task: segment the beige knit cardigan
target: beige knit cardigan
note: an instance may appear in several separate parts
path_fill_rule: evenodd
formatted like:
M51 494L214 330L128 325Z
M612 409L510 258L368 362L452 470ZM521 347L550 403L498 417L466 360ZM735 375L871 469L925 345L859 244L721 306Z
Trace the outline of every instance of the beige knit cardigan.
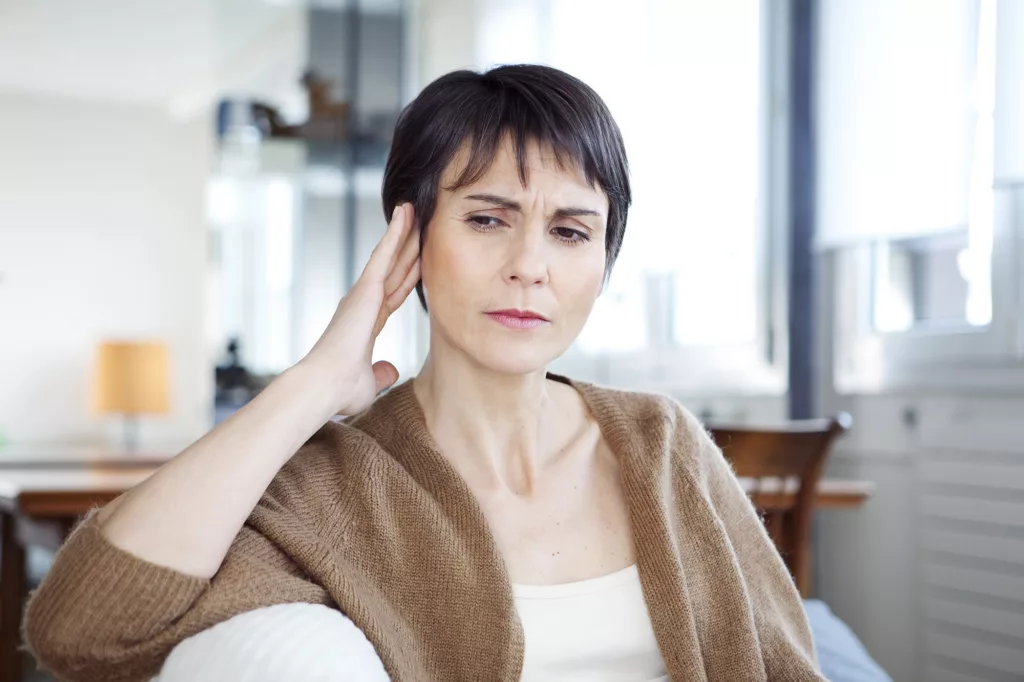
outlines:
M434 444L409 381L383 395L365 412L342 423L329 422L308 441L275 478L235 540L218 573L209 581L148 563L108 543L92 517L81 523L59 552L52 569L28 603L24 631L29 648L43 666L62 679L86 682L135 681L153 677L176 643L215 624L258 607L294 602L323 603L340 609L368 636L393 680L511 682L520 680L524 642L505 565L474 495ZM550 375L578 389L621 464L621 474L636 551L639 574L658 645L672 681L787 682L820 681L811 635L795 586L734 474L701 425L675 401L663 396L609 389Z

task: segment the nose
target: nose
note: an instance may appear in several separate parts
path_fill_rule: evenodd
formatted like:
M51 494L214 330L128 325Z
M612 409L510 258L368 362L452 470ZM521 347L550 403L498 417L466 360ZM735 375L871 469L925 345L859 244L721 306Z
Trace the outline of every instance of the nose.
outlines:
M505 280L510 283L518 283L524 286L529 286L545 284L549 281L549 270L544 239L545 227L530 227L514 231L509 244L509 251L505 269Z

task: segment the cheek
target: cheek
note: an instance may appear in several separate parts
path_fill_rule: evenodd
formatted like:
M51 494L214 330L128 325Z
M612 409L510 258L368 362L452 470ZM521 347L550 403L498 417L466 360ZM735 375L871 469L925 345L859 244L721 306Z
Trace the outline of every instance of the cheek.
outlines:
M471 240L460 240L452 232L450 226L442 226L429 232L422 251L421 259L424 284L433 298L440 299L436 302L443 307L445 300L465 298L470 292L479 290L481 279L494 270L487 261L486 254L480 254Z
M581 262L577 262L573 274L568 283L572 299L578 302L580 309L588 311L601 292L603 286L605 270L605 260L602 254L587 258Z
M589 316L597 299L601 292L603 281L603 271L584 282L576 294L576 298L580 314L584 323Z

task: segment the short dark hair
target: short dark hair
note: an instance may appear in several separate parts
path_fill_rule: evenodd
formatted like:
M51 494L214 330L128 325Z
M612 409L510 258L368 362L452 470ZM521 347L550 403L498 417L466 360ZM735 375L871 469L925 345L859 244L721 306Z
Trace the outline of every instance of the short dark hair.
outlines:
M561 166L573 164L583 172L587 181L600 187L610 200L606 231L606 277L610 273L622 243L631 196L626 153L621 134L605 103L590 86L559 69L538 65L506 65L481 73L468 70L453 71L433 81L404 109L397 122L383 180L382 195L384 212L388 220L397 204L412 202L420 229L421 248L426 236L426 228L435 210L442 174L465 142L471 144L467 164L450 190L478 181L488 169L505 135L510 136L523 185L527 183L527 144L533 142L552 148ZM421 281L416 288L422 306L427 309Z

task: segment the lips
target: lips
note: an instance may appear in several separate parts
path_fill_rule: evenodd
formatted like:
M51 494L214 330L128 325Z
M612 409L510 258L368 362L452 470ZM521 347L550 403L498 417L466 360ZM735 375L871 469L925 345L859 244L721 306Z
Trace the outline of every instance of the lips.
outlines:
M534 329L548 323L548 319L533 311L514 309L507 309L505 310L493 311L486 313L490 318L508 328L515 329Z
M531 310L509 309L494 311L487 314L494 315L500 315L525 319L538 319L542 321L549 321L545 317Z

